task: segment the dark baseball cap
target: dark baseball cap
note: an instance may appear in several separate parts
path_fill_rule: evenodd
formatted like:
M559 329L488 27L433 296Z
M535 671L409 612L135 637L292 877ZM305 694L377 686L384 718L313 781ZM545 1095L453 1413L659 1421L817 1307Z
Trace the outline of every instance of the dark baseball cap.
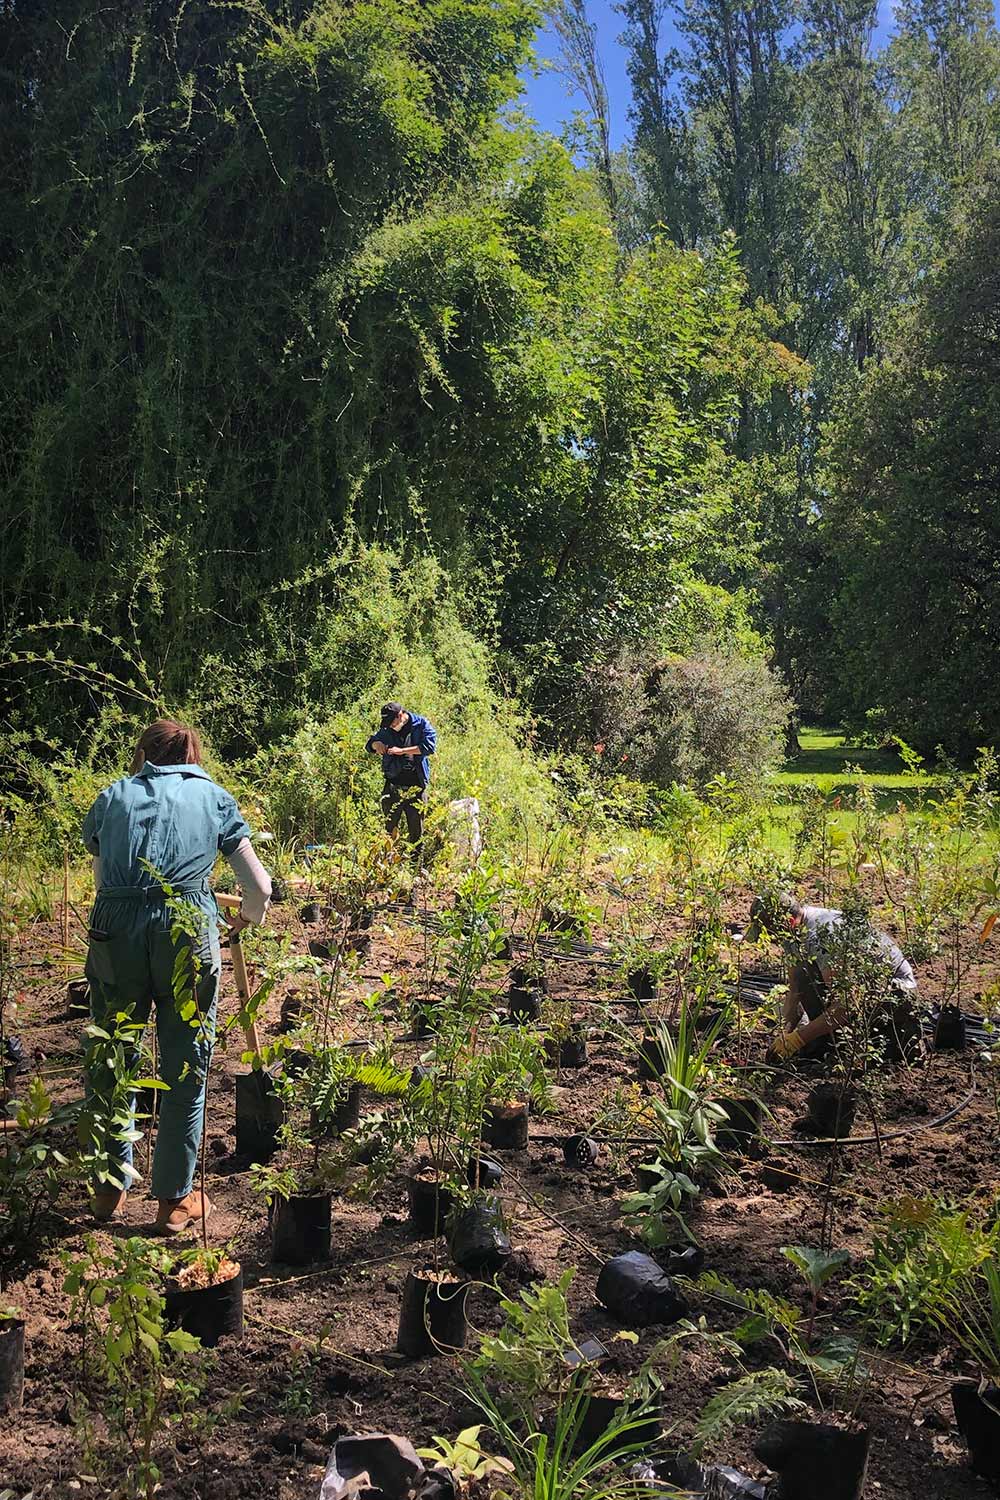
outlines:
M389 702L383 705L381 712L381 718L383 723L388 722L397 717L400 713L404 712L402 705L397 702Z

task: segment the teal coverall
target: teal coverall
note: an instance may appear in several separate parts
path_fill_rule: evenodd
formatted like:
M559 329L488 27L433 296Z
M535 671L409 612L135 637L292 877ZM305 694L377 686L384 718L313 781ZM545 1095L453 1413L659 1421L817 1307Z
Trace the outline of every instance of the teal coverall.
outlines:
M159 1093L159 1124L152 1170L152 1195L159 1199L181 1199L192 1190L202 1132L202 1113L213 1040L221 968L218 907L207 883L218 853L231 854L250 833L233 797L216 784L199 765L157 765L147 762L138 774L117 781L99 795L83 824L83 841L100 862L100 883L91 918L86 975L90 983L92 1016L99 1026L120 1011L130 1010L133 1020L145 1022L155 1001L160 1078L169 1087ZM205 1024L196 1028L177 1014L172 985L175 952L166 897L142 862L146 860L175 891L204 912L204 923L193 947L199 960L198 1007ZM105 1146L110 1160L132 1167L132 1143L109 1132ZM88 1092L97 1114L108 1097L108 1079L97 1066L88 1079Z

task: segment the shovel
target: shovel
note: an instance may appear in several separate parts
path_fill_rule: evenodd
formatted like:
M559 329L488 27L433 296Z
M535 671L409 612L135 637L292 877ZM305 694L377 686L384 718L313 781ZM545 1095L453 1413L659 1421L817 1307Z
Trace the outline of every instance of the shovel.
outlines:
M236 1077L236 1151L260 1162L273 1154L277 1146L277 1132L283 1122L284 1114L282 1102L274 1089L273 1081L267 1072L260 1070ZM240 933L230 932L230 951L234 980L242 1009L249 1005L251 994ZM259 1053L261 1044L255 1020L243 1028L248 1050ZM216 898L220 908L239 910L240 897L219 893Z

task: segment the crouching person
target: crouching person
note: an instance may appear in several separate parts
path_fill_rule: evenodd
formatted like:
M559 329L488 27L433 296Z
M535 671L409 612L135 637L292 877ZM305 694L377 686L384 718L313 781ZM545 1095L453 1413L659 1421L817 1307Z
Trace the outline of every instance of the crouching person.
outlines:
M156 1231L172 1236L208 1218L213 1205L194 1189L221 971L219 911L208 881L219 851L227 858L242 889L242 904L228 924L234 933L265 918L272 882L251 848L249 829L232 797L202 769L198 733L172 720L158 720L142 733L129 774L100 793L83 824L83 840L94 859L96 898L91 917L86 968L94 1023L110 1030L120 1012L142 1025L154 1006L160 1077L167 1087L159 1093L159 1123L152 1166L152 1193L157 1199ZM114 1130L110 1117L110 1080L106 1062L92 1065L87 1080L90 1105L103 1126L112 1182L94 1192L93 1217L104 1223L119 1214L133 1178L131 1131ZM179 1015L173 988L175 952L171 913L157 875L203 919L191 940L196 963L198 1025Z
M772 1042L768 1060L779 1061L819 1050L820 1044L846 1022L844 1006L834 998L838 978L851 942L858 944L859 935L849 932L843 910L799 904L790 894L762 894L752 902L746 939L755 942L764 931L781 944L791 968L783 1008L783 1032ZM917 985L912 967L892 938L867 923L859 944L870 983L882 993L882 1002L873 1018L873 1030L880 1030L903 1054L920 1045L920 1023L916 1008Z

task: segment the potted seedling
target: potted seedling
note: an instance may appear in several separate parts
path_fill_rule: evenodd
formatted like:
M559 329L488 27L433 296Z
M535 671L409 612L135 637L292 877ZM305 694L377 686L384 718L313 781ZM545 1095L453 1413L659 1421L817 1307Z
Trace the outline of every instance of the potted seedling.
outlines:
M363 1086L385 1097L402 1097L409 1088L409 1073L396 1069L387 1051L371 1054L334 1043L313 1042L304 1049L302 1071L284 1072L277 1084L285 1106L285 1118L278 1137L288 1159L284 1167L273 1169L259 1164L252 1169L252 1184L267 1200L271 1229L271 1252L273 1261L289 1264L306 1264L329 1258L332 1196L344 1164L340 1156L321 1149L326 1141L356 1130L360 1122L360 1097ZM298 1127L299 1107L308 1111L308 1129L303 1133Z
M558 1070L583 1068L588 1061L587 1044L587 1029L584 1023L573 1020L572 1006L564 1002L551 1005L547 1013L544 1046L547 1061Z
M1000 1491L1000 1266L997 1259L994 1233L994 1252L935 1299L932 1316L940 1330L950 1336L976 1367L979 1379L956 1381L951 1391L956 1423L966 1442L972 1469Z
M184 1328L171 1328L171 1315L161 1285L173 1259L165 1249L137 1237L114 1241L105 1250L92 1235L78 1258L64 1253L65 1289L71 1298L72 1322L81 1330L79 1389L100 1419L87 1435L90 1442L105 1441L115 1456L115 1474L124 1466L129 1481L126 1492L152 1500L162 1487L164 1461L186 1445L195 1430L204 1384L198 1338Z
M231 1258L227 1250L209 1247L207 1214L200 1218L201 1245L178 1256L165 1292L167 1320L212 1347L224 1335L243 1337L243 1275L240 1263ZM175 955L172 980L173 998L180 1017L198 1033L206 1058L211 1056L215 1020L204 1008L202 976L206 914L197 904L177 895L157 871L149 867L164 891ZM206 1169L208 1104L210 1071L205 1067L198 1176L202 1203L207 1202ZM255 1014L248 994L230 1025L241 1024L251 1032Z
M631 937L618 943L613 951L619 985L623 986L630 998L640 1004L657 1000L668 957L650 942L640 937Z

